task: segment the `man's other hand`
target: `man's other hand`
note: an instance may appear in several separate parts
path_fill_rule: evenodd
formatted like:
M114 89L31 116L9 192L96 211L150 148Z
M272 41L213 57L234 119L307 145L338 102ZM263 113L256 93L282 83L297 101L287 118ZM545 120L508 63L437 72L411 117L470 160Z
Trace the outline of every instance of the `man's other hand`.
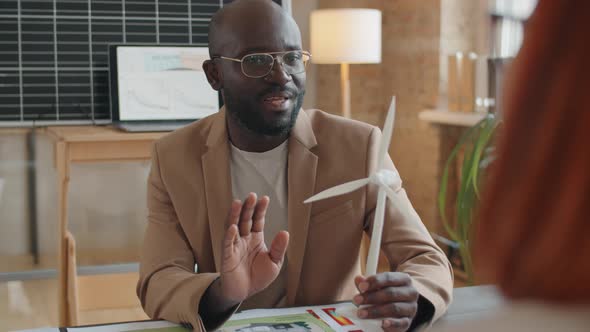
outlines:
M419 294L412 284L412 280L406 273L394 272L384 272L366 278L361 276L355 277L355 283L360 293L353 298L353 302L357 305L363 305L358 312L359 318L382 318L382 327L385 332L403 332L408 330L417 312Z

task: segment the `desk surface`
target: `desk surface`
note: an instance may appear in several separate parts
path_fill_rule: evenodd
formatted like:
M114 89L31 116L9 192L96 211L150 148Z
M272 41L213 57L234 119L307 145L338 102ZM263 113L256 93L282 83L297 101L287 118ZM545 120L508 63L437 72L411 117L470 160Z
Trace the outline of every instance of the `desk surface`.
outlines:
M168 132L154 132L132 133L121 131L113 127L101 126L56 126L45 128L46 133L56 141L73 142L86 142L109 141L129 141L156 140L168 134Z
M458 323L470 319L476 319L481 317L484 315L492 313L502 306L504 302L502 297L494 286L476 286L472 287L455 288L453 292L454 299L449 307L447 313L438 322L448 324Z
M448 327L462 322L467 320L480 318L484 315L493 313L500 308L504 301L497 291L495 287L491 286L476 286L474 287L466 287L454 289L454 299L447 312L435 325L439 324L443 324ZM105 327L111 325L115 326L122 323L110 324L97 325ZM70 329L60 328L60 331L65 332ZM115 327L112 331L116 331Z

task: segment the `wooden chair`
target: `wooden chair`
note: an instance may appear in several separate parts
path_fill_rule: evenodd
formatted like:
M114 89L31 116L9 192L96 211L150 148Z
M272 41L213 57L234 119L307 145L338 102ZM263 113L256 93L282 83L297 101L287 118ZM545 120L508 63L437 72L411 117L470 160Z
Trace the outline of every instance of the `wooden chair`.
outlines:
M64 305L60 310L60 323L64 326L75 326L79 324L80 311L128 308L137 308L141 306L135 292L138 277L137 264L126 264L94 267L78 269L76 263L76 248L74 236L67 230L64 241L67 253L66 260L65 286L66 292L65 301L60 303Z
M111 299L116 307L128 301L120 302L123 295L117 293L119 288L125 290L122 294L130 295L135 289L135 281L130 282L137 277L123 276L124 273L112 273L121 277L122 282L109 283L107 287L101 287L100 298L90 298L92 302L86 302L87 296L83 294L88 287L84 286L91 281L90 275L79 276L76 269L74 236L68 231L68 197L71 165L76 163L121 162L150 161L153 142L166 134L165 132L138 133L124 133L112 128L97 126L51 126L45 128L43 132L52 141L54 148L54 161L58 179L58 274L59 326L70 326L78 322L78 317L77 313L89 303L105 303L102 298ZM106 280L111 277L101 275L96 277L97 280ZM136 301L134 293L132 299ZM120 284L125 286L115 286Z

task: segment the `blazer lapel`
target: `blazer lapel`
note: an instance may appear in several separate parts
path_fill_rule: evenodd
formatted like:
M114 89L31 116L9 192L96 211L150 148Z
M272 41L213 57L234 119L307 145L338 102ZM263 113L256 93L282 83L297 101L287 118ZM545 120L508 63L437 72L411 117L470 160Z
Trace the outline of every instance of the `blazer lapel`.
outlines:
M287 254L288 273L287 280L287 301L290 306L295 304L296 296L299 285L306 245L311 208L311 204L304 204L303 201L313 195L314 191L318 157L310 149L317 145L310 121L306 113L302 109L289 138L288 175L288 230L290 234L290 242Z
M225 110L222 108L219 112L217 117L212 124L206 144L207 146L207 152L203 154L201 159L204 176L205 190L207 209L212 247L215 261L216 270L220 272L221 262L221 252L223 240L225 233L225 227L228 211L232 202L230 162L228 138L225 120Z

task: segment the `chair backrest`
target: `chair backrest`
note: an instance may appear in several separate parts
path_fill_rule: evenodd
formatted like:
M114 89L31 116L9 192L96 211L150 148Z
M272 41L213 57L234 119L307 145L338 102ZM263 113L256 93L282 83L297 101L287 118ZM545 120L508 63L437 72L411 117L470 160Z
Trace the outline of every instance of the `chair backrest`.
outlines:
M67 326L75 326L79 324L80 311L100 310L130 308L142 308L135 292L136 285L139 277L138 268L138 264L124 264L94 267L77 268L76 259L76 251L75 240L70 232L66 232L65 240L67 248L67 287L68 291L66 311L68 315L67 322Z

